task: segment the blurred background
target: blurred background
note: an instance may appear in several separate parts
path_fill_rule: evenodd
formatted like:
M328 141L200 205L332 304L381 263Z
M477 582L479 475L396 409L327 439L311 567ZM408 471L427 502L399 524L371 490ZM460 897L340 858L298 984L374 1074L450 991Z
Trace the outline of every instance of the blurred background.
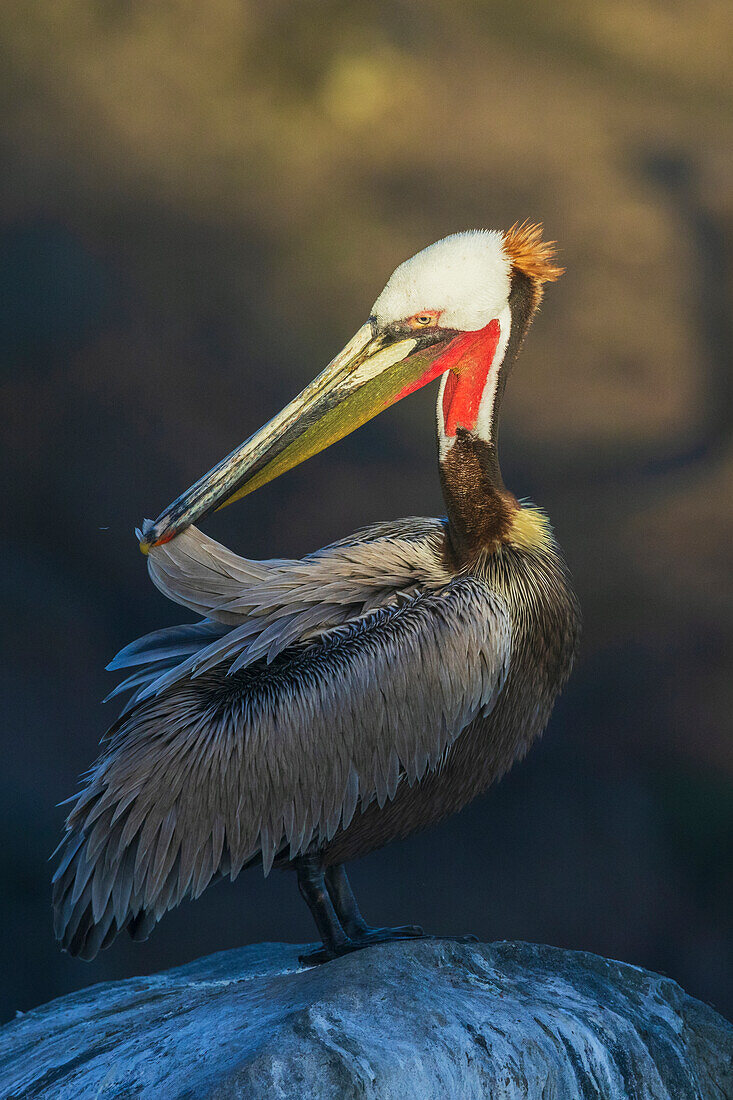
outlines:
M543 741L495 790L443 826L370 856L352 868L365 916L381 924L418 921L434 932L538 941L601 953L666 973L733 1016L732 455L731 289L733 278L733 11L729 0L524 0L395 0L347 2L140 0L11 0L0 6L1 113L0 306L4 471L2 722L0 762L0 1019L89 983L145 973L249 941L312 939L312 922L289 875L249 872L169 914L145 945L122 938L91 965L61 955L52 936L48 858L60 838L64 810L115 711L99 702L116 681L102 666L131 638L186 617L154 591L132 532L295 395L354 333L395 265L435 239L458 230L542 219L568 273L548 294L512 378L503 413L502 462L508 486L548 508L574 575L586 619L581 660ZM335 448L205 524L206 531L247 556L299 556L372 520L442 512L433 435L433 391L399 405Z

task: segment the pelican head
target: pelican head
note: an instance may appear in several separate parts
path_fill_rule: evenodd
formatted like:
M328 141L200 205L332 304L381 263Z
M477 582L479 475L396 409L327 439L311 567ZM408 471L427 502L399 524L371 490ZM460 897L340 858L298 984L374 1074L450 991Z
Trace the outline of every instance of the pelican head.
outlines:
M541 227L524 224L506 232L478 230L460 233L441 239L398 266L377 299L367 321L328 366L290 404L178 498L153 522L144 523L140 545L143 552L166 542L209 513L248 494L341 439L396 402L442 375L442 447L458 429L479 430L487 415L485 391L495 392L497 371L503 360L512 324L510 301L513 280L519 273L528 285L532 311L539 301L543 282L557 278L562 270L554 266L552 246L541 239Z

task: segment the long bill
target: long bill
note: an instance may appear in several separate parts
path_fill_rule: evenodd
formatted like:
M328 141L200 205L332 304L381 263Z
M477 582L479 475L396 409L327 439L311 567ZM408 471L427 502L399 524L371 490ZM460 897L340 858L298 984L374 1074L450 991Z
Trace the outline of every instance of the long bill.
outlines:
M247 495L341 439L414 390L426 384L443 371L439 358L455 333L438 330L415 332L409 330L375 333L371 320L365 324L334 360L291 403L179 497L154 522L144 521L140 546L143 553L166 542L213 511Z

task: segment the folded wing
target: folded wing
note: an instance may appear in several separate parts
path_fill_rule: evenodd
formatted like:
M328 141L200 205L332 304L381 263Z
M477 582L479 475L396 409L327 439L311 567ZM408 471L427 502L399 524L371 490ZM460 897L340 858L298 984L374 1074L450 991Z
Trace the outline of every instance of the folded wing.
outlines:
M111 730L105 753L93 768L68 818L63 857L55 878L56 932L70 951L91 957L123 928L145 935L160 916L187 895L197 896L217 874L235 876L246 863L261 857L266 873L277 856L293 857L348 826L357 806L390 799L401 782L413 783L439 765L444 754L470 721L491 709L504 681L510 654L510 624L505 606L479 579L464 577L430 587L400 561L408 552L395 555L389 584L368 583L365 560L352 542L328 549L340 560L355 559L365 569L357 598L346 598L344 578L322 568L318 555L299 563L253 563L265 571L259 581L240 576L238 593L232 561L197 589L200 607L209 614L242 615L241 627L212 620L149 637L126 661L152 658L156 678L142 685L142 696ZM191 575L167 558L165 584L185 603L195 596ZM210 651L248 623L250 615L268 625L242 636L212 664ZM435 528L414 541L413 562L426 559ZM309 612L326 607L320 623ZM156 675L161 663L172 662L162 675ZM288 587L283 575L301 578ZM288 632L298 620L301 632Z
M108 666L109 670L135 669L108 697L134 690L128 705L160 693L182 678L200 675L226 661L230 675L264 658L268 663L289 646L312 639L381 607L395 606L419 592L437 591L452 580L441 561L443 526L440 520L415 518L372 526L302 559L277 559L260 562L242 558L192 526L170 543L152 550L148 559L150 576L157 588L170 599L207 618L203 622L160 630L145 636L123 649Z

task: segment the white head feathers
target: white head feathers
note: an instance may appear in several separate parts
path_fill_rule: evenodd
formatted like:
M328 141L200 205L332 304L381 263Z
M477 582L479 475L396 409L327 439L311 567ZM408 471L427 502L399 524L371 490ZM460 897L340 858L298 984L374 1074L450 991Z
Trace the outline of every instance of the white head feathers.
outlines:
M440 323L441 327L470 331L482 328L501 313L507 303L510 289L510 261L503 249L504 235L498 231L474 230L451 235L424 249L398 267L375 302L372 312L380 326L404 320L422 311L441 310Z

